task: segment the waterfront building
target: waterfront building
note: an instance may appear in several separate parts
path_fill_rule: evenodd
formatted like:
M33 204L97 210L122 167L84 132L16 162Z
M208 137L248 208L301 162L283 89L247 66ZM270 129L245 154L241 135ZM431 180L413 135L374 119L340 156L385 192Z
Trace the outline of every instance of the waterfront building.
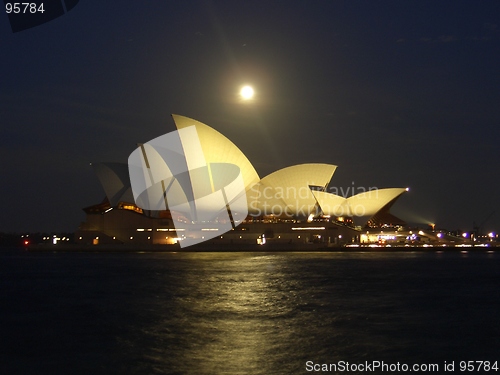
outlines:
M172 115L178 130L195 127L210 176L210 166L227 164L238 166L246 195L248 215L240 220L227 232L219 232L221 226L206 220L195 223L201 236L204 232L212 244L319 244L327 246L336 246L354 243L370 242L374 238L366 236L366 230L383 228L397 231L404 227L405 222L390 213L390 208L401 195L409 189L402 188L369 189L348 197L334 194L327 189L338 166L324 163L311 163L289 166L261 178L249 160L237 146L222 134L205 124L183 116ZM186 239L182 230L174 224L186 218L173 213L166 205L164 210L147 210L136 204L131 184L128 163L93 163L93 168L103 187L106 197L101 203L85 208L86 219L77 230L75 237L76 242L82 244L101 244L118 243L142 245L173 244Z

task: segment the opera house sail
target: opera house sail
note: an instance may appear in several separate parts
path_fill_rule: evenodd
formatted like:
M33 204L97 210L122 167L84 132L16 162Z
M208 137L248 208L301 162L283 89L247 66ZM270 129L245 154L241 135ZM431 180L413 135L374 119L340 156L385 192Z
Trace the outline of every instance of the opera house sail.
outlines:
M391 214L388 210L407 188L375 189L348 197L336 195L327 190L338 166L324 163L313 163L294 165L279 170L261 178L249 160L237 146L218 131L198 121L179 115L173 115L176 130L139 145L130 155L127 163L91 163L107 197L99 204L84 209L87 215L77 232L76 240L83 244L112 244L145 245L177 244L185 247L205 242L207 246L225 243L238 244L295 244L318 243L326 245L360 241L361 229L368 227L401 226L405 223Z

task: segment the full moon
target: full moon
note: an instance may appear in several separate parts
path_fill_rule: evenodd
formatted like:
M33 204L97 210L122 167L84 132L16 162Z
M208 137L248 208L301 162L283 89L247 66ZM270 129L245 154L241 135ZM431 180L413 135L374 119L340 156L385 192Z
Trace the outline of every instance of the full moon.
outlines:
M254 91L252 87L250 86L245 86L241 88L240 95L243 100L248 100L252 99L254 95Z

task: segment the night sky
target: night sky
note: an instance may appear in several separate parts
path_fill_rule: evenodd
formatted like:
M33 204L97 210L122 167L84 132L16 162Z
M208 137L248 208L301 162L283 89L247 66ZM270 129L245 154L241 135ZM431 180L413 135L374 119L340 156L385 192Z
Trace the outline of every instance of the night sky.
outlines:
M2 209L0 231L74 231L85 218L82 208L101 202L105 195L89 163L100 161L125 162L136 145L176 129L170 114L179 114L197 119L226 135L247 155L261 177L283 167L301 163L318 162L339 165L330 186L349 190L360 187L410 187L410 191L395 204L392 212L407 221L424 225L434 221L439 228L471 230L474 220L485 232L500 229L499 167L500 111L500 1L139 1L135 2L82 0L73 10L49 23L13 34L6 15L0 16L0 125L0 153ZM251 84L257 93L253 103L241 103L236 95L243 84Z

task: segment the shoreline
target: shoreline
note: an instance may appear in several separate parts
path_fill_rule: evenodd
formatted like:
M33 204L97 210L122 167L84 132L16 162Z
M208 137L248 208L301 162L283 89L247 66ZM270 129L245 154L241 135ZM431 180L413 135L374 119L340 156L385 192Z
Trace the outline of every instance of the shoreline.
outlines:
M257 252L261 253L288 252L347 252L345 253L366 252L374 253L379 252L450 252L477 253L481 252L492 253L496 252L497 246L475 246L466 247L436 246L422 247L424 246L407 247L403 246L399 247L380 247L360 246L356 247L334 246L326 246L323 244L267 244L263 245L251 244L200 244L182 248L178 245L139 245L135 246L125 245L90 245L68 244L61 245L43 244L36 244L21 248L29 252L73 252L102 253L136 253L140 252L169 253L221 252Z

